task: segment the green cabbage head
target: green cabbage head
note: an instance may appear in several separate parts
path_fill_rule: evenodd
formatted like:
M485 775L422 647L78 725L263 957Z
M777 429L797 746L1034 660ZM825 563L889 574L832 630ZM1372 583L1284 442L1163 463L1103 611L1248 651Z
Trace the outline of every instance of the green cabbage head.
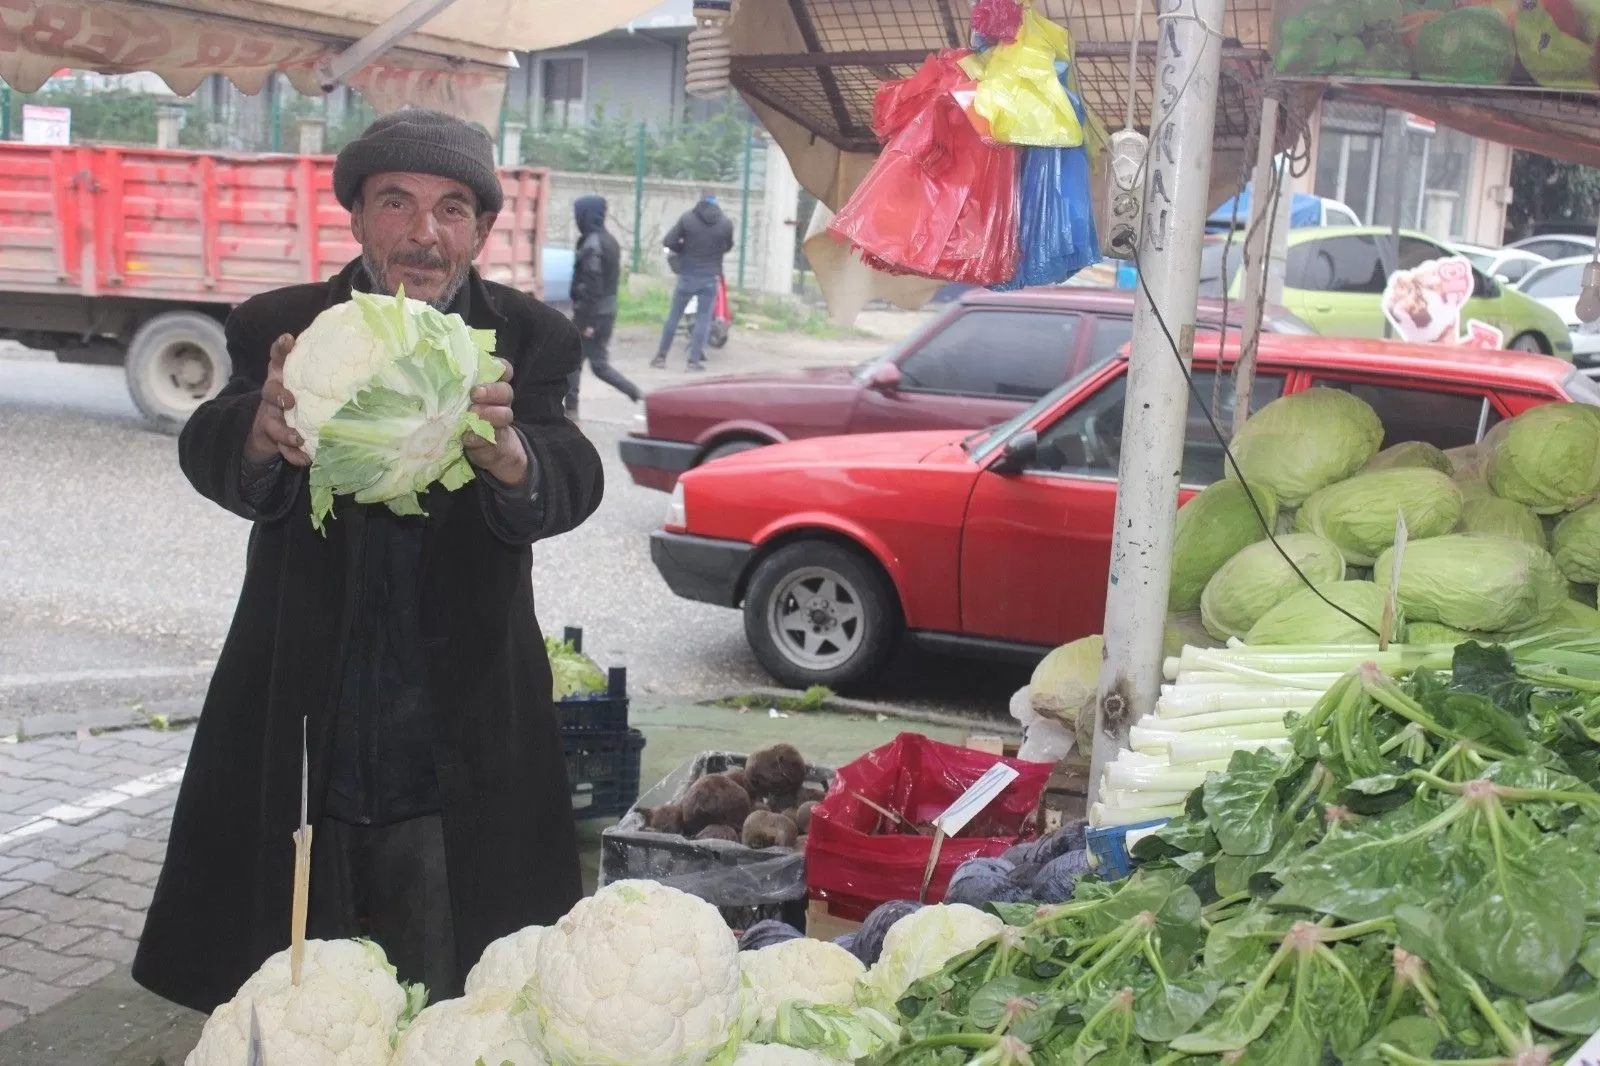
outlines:
M1543 522L1526 505L1495 496L1490 493L1463 492L1464 498L1460 531L1490 534L1521 541L1536 546L1545 547L1546 537Z
M1297 507L1316 490L1350 476L1368 464L1377 453L1385 432L1377 414L1366 402L1346 392L1324 388L1314 388L1275 399L1249 418L1232 444L1232 451L1245 480L1254 488L1263 485L1273 490L1281 508ZM1230 464L1228 477L1238 476Z
M1245 643L1253 645L1369 644L1376 642L1383 615L1385 592L1371 581L1337 581L1317 586L1317 590L1302 588L1268 611L1249 631ZM1397 620L1397 629L1403 623L1403 618Z
M1406 628L1406 643L1414 645L1449 645L1456 646L1471 641L1486 643L1494 643L1494 638L1489 635L1469 632L1436 622L1412 622Z
M1570 581L1582 584L1600 583L1600 503L1591 503L1561 518L1551 535L1550 545L1557 564Z
M1370 566L1380 552L1394 544L1398 514L1404 513L1409 538L1421 539L1451 532L1460 520L1463 504L1461 492L1448 475L1429 467L1401 467L1366 472L1316 491L1296 515L1297 530L1315 533L1337 544L1351 566Z
M1406 548L1398 588L1398 601L1410 620L1433 621L1463 630L1491 633L1529 628L1548 619L1567 598L1567 582L1547 550L1520 541L1479 533L1461 533L1410 542ZM1392 547L1377 558L1373 578L1380 587L1389 588L1393 559Z
M1252 484L1249 494L1241 482L1224 480L1211 485L1183 505L1178 512L1173 551L1173 569L1168 610L1176 612L1192 611L1199 607L1202 593L1208 581L1238 551L1266 537L1266 529L1275 527L1278 517L1276 493L1264 486ZM1254 495L1260 514L1251 506L1250 494Z
M1551 515L1574 508L1600 489L1600 410L1585 404L1559 403L1535 407L1512 420L1490 462L1490 483L1497 495L1526 504L1538 514Z
M1378 453L1365 468L1370 471L1409 467L1427 467L1449 475L1454 474L1454 464L1446 453L1430 443L1419 441L1410 441L1397 444Z
M470 412L472 388L498 379L503 371L494 358L495 333L469 328L458 314L445 314L420 301L355 292L350 301L329 307L301 334L284 364L284 383L296 399L286 418L303 437L312 462L309 475L313 525L321 531L337 496L351 496L362 504L384 503L397 515L423 514L418 496L436 481L449 491L462 487L475 476L463 450L463 436L471 432L493 441L494 427Z
M1576 600L1570 598L1562 602L1548 619L1541 623L1526 629L1499 635L1503 641L1543 635L1568 630L1576 630L1591 634L1600 632L1600 611Z
M1313 534L1287 534L1272 541L1264 540L1248 546L1231 558L1208 583L1202 596L1201 613L1204 626L1218 641L1234 637L1243 639L1264 615L1305 585L1283 556L1290 557L1314 586L1341 580L1345 571L1345 560L1336 545Z

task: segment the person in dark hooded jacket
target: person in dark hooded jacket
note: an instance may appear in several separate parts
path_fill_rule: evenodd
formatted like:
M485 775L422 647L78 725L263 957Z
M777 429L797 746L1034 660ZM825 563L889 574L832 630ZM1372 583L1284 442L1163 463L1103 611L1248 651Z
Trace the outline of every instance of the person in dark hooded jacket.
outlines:
M621 255L618 243L605 227L607 201L601 196L583 196L574 201L574 215L579 234L570 293L573 309L573 320L580 333L583 355L597 378L623 393L636 404L642 397L640 390L609 362L608 347L616 319ZM565 407L569 416L577 416L582 365L569 376Z
M724 257L733 247L733 224L720 210L713 192L706 190L694 208L684 214L664 238L664 246L677 260L678 279L653 366L663 369L683 313L691 299L698 299L698 311L691 339L687 369L694 372L704 370L704 355Z

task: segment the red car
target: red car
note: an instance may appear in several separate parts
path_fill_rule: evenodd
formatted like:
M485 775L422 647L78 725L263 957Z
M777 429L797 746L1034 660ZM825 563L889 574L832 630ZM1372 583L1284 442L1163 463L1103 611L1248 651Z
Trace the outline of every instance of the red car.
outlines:
M881 667L903 632L934 649L1023 658L1102 629L1128 363L1126 353L1086 370L1008 422L970 436L946 430L846 437L791 443L741 455L687 473L676 485L666 528L652 536L653 561L677 596L743 610L747 638L761 666L785 685L841 687L865 679ZM1481 353L1353 339L1266 337L1261 344L1253 407L1314 386L1345 389L1372 404L1386 427L1385 446L1418 439L1446 449L1474 443L1496 422L1541 403L1565 399L1600 404L1600 386L1556 358L1499 352ZM1191 403L1182 477L1186 495L1223 476L1223 452L1197 403ZM1197 391L1209 401L1217 362L1201 356L1193 369ZM1231 388L1225 388L1219 424L1231 422Z
M668 492L681 473L710 460L765 445L818 436L925 429L975 429L1001 422L1089 367L1103 364L1131 339L1134 294L1130 291L1065 287L998 294L971 289L911 341L885 357L856 368L825 368L794 373L735 376L652 392L645 402L646 428L621 442L620 453L635 483ZM1270 332L1316 335L1309 326L1283 309L1270 308L1264 326ZM1197 308L1198 329L1215 335L1222 327L1224 303L1205 299ZM1227 306L1229 326L1239 326L1243 307L1235 300Z

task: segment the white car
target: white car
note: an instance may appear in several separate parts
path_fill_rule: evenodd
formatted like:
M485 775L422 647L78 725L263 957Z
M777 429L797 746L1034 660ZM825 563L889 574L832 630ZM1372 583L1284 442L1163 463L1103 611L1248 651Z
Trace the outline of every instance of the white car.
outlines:
M1550 260L1545 256L1514 247L1495 248L1457 243L1453 248L1469 260L1481 273L1502 283L1517 286L1529 272L1538 267L1547 264Z
M1596 240L1594 236L1558 233L1533 236L1514 242L1506 247L1533 253L1553 261L1577 256L1592 257L1596 248Z
M1537 268L1529 273L1518 287L1523 294L1538 301L1560 316L1567 325L1573 341L1574 363L1582 368L1600 365L1600 323L1580 324L1576 309L1585 269L1594 258L1591 254L1562 259Z

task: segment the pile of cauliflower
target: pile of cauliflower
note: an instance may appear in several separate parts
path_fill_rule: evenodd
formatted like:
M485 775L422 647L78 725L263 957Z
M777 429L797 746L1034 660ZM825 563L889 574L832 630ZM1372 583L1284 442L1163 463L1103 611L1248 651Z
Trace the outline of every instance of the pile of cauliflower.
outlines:
M288 951L274 955L208 1022L185 1066L245 1066L252 1012L258 1020L265 1062L310 1066L707 1066L837 1066L880 1053L901 1038L893 1005L911 983L1000 932L1001 920L966 905L926 906L891 926L879 961L869 968L838 944L802 938L744 952L716 908L696 897L647 880L616 881L579 904L553 927L525 929L492 943L469 974L462 997L421 1007L425 993L401 985L380 948L366 941L307 941L301 984L290 982Z

